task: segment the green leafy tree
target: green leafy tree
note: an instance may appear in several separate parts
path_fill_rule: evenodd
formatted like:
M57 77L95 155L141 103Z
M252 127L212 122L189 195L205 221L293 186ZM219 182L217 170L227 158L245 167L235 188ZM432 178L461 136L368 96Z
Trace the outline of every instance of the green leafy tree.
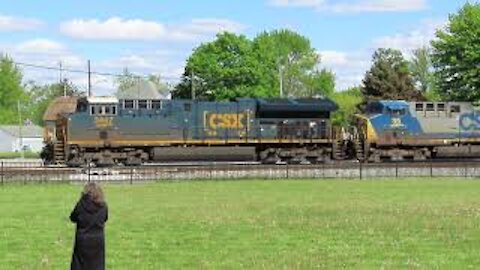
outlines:
M33 81L28 84L29 101L27 102L29 109L23 114L27 117L34 123L38 125L43 125L43 116L46 110L50 104L55 98L60 97L65 95L70 96L80 96L84 94L73 83L67 80L62 81L64 82L42 85L36 85Z
M335 74L327 69L323 69L319 70L315 70L309 74L305 76L303 80L303 84L305 88L305 92L300 95L303 96L313 97L320 96L332 96L335 92Z
M427 47L423 47L417 49L413 51L413 57L410 62L410 70L414 81L417 87L417 89L423 93L426 93L431 90L433 81L432 64L430 54L430 49Z
M279 76L282 76L283 88L283 96L309 96L313 93L320 94L326 94L322 88L311 89L314 87L324 86L325 79L328 79L326 70L318 71L317 66L320 61L320 57L312 47L309 39L299 34L289 30L282 29L269 32L264 32L260 34L253 40L255 51L263 66L264 75L265 79L273 89L280 91L279 84L280 80Z
M413 51L413 56L410 62L409 68L415 85L417 89L424 95L427 100L434 101L438 101L442 99L438 92L438 89L436 85L436 81L437 77L435 75L431 56L432 52L430 47L424 46Z
M348 127L352 124L353 117L358 111L358 106L362 103L363 97L359 87L354 87L340 92L336 92L331 95L331 97L338 105L339 109L333 114L332 119L332 123L336 126Z
M365 76L361 90L365 102L384 99L389 100L396 100L400 99L407 100L425 100L421 93L421 92L416 89L412 80L407 62L400 51L392 49L383 49L383 48L376 51L373 56L373 62L372 66Z
M22 72L17 68L12 59L7 56L1 56L0 59L0 123L5 124L18 124L19 119L18 116L18 102L24 103L28 98L26 93L22 85Z
M196 98L211 100L231 99L237 97L280 97L280 81L283 82L283 95L302 97L327 94L333 92L334 86L334 74L327 70L318 70L319 56L312 47L308 39L294 32L287 30L260 33L254 40L249 40L245 36L228 33L220 33L214 41L203 44L195 50L188 60L182 80L174 92L174 98L190 98L192 94L192 77Z
M480 97L480 3L466 3L457 13L450 16L449 21L445 29L437 31L437 39L432 41L433 53L433 61L438 82L438 90L441 95L450 100L467 101L478 101Z
M253 52L252 42L242 35L237 35L225 32L217 35L217 38L212 42L203 44L194 50L193 54L188 58L182 80L172 95L177 98L191 98L192 94L192 77L196 99L213 100L219 100L232 98L240 96L268 96L267 88L260 82L262 75L259 69L259 61L255 56Z

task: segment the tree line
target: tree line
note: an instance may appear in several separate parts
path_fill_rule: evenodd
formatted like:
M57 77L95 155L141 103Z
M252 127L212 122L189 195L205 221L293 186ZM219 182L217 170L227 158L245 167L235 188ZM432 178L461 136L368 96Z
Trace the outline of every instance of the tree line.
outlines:
M330 70L321 67L322 58L312 46L309 39L293 31L284 29L261 33L251 39L245 36L226 32L218 34L213 41L199 45L186 60L185 69L180 81L177 85L168 87L159 76L151 75L145 78L138 78L125 69L122 76L116 80L117 93L124 93L139 81L148 81L161 93L171 90L173 98L193 98L203 100L229 100L239 97L305 97L328 96L340 104L340 110L333 116L336 124L347 125L352 115L368 101L384 99L466 101L477 102L480 96L480 3L466 3L461 9L450 15L446 26L437 30L436 37L430 45L414 50L408 58L401 51L390 48L379 48L373 53L371 67L366 72L361 85L339 92L335 84L335 74ZM68 96L84 94L74 85L68 81L44 85L39 85L34 82L24 83L22 72L8 56L0 56L0 124L11 124L19 122L19 110L23 110L21 115L37 124L42 125L42 116L51 100L67 92Z

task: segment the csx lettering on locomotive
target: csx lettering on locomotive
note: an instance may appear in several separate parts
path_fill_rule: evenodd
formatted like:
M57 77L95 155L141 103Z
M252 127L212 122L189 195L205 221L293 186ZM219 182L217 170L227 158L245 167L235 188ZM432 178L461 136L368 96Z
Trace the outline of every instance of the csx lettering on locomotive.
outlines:
M207 113L205 119L205 124L208 128L213 130L220 129L244 129L245 127L244 121L246 118L246 113L238 113L240 114L232 113Z
M109 117L95 117L95 126L98 128L105 128L112 127L113 125L113 118Z
M480 112L478 111L473 111L471 112L462 114L459 118L459 125L462 130L469 131L476 131L480 130Z

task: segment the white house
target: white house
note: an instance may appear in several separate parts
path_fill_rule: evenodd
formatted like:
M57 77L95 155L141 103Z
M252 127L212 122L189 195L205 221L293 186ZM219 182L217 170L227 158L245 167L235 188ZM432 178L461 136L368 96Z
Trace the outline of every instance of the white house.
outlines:
M43 131L41 127L34 125L26 125L22 126L14 125L0 125L0 152L19 152L22 148L24 151L39 152L42 150L43 146L43 136L42 138Z

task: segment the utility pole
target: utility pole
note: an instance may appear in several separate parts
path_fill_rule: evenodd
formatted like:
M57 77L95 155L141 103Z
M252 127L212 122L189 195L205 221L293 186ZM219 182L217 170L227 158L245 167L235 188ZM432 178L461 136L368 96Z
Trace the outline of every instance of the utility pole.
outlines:
M59 61L59 72L60 70L59 78L60 87L61 85L63 88L63 96L66 97L67 95L66 91L66 87L65 83L63 79L63 68L62 63L63 62Z
M91 95L91 70L90 61L89 59L87 63L88 67L88 93L87 97L90 97Z
M17 101L17 106L19 118L19 149L21 154L21 158L24 159L23 144L22 125L23 127L21 112L21 107L20 100Z
M194 76L194 72L192 69L191 76L191 99L194 100L195 100L196 96L195 95L195 85Z
M58 62L59 66L59 83L62 83L63 79L62 78L63 73L62 75L63 71L62 62L60 61Z

